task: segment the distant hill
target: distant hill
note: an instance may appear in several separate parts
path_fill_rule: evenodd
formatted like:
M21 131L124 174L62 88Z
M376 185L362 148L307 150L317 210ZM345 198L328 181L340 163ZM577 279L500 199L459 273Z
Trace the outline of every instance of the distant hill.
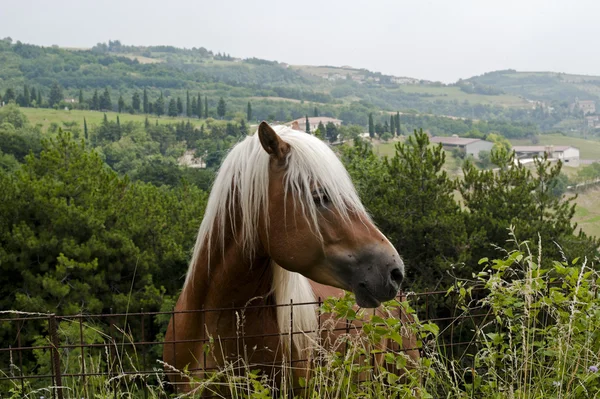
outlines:
M553 72L518 72L514 70L503 70L490 72L474 77L458 83L464 83L490 87L506 93L523 97L531 100L551 102L566 102L571 103L577 99L582 100L600 100L600 76L575 75Z

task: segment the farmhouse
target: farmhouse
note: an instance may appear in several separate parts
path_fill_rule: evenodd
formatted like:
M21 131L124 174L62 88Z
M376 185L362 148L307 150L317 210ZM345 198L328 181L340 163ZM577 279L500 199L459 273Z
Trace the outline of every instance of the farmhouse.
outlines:
M570 111L572 112L576 109L582 111L584 115L590 114L594 114L596 111L596 106L595 101L591 100L582 100L576 99L575 102L570 105Z
M318 128L319 123L321 123L325 126L330 122L339 127L342 123L342 120L334 118L328 117L308 117L310 127L310 131L313 132ZM306 118L300 118L293 121L292 120L292 124L297 122L301 130L304 131L306 126Z
M451 137L445 137L437 136L430 139L430 143L438 143L442 144L443 148L447 150L456 148L462 151L467 155L471 155L478 160L480 151L491 151L494 145L492 142L474 138L461 138L455 135Z
M513 149L519 159L532 158L536 156L543 156L546 152L551 160L560 160L571 166L576 166L579 164L580 152L577 148L570 146L561 146L548 145L544 146L514 146Z

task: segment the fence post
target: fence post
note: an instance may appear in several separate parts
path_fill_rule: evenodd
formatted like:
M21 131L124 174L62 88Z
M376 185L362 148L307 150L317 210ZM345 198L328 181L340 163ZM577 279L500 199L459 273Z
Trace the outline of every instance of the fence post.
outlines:
M59 399L63 399L61 370L60 363L59 342L57 330L57 326L56 317L54 313L49 316L49 332L52 345L51 354L52 352L52 362L54 371L55 389L55 396Z

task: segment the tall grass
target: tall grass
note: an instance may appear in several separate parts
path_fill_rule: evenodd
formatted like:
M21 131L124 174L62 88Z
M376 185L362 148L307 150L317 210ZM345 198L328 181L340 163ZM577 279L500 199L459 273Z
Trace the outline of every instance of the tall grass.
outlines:
M410 327L417 336L424 356L415 365L401 350L389 351L380 346L386 340L401 343L402 324L397 319L374 316L355 310L352 296L324 302L323 310L338 316L363 322L362 334L342 334L327 346L315 340L311 372L299 380L287 358L281 361L281 379L278 384L242 359L224 364L219 370L208 373L200 380L183 370L177 370L156 360L152 374L141 373L139 355L134 346L113 345L97 351L72 349L70 354L61 353L62 370L73 372L85 365L86 372L99 376L63 378L65 398L149 398L206 396L244 398L298 397L315 398L508 398L600 398L600 298L598 294L600 275L594 268L596 260L580 259L544 260L539 253L531 253L528 243L521 243L518 250L509 252L501 259L480 261L481 271L470 281L459 281L449 290L460 298L455 310L464 319L478 320L470 332L461 331L459 339L471 343L464 352L449 351L444 344L456 338L455 321L440 330L436 324L417 320ZM14 380L8 392L1 394L2 398L51 396L51 383L27 382L23 391L20 381ZM172 394L164 381L164 369L184 375L192 383L193 391L185 394ZM86 326L86 342L106 342L107 338L92 326ZM49 372L46 354L37 354L40 372ZM218 338L207 346L207 353L220 357ZM67 338L74 326L61 325L61 334ZM393 301L385 305L391 308L404 305Z

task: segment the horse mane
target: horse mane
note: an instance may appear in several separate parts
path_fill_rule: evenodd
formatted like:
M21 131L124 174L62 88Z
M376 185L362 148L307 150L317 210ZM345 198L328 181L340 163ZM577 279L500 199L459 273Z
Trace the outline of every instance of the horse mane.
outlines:
M269 154L262 148L257 132L234 146L224 160L215 179L199 231L184 285L193 284L196 266L200 255L205 249L211 257L214 249L220 247L224 251L225 232L230 228L238 233L236 237L244 252L250 259L254 257L259 238L257 231L261 214L268 225L268 207L269 171ZM350 222L350 215L354 213L368 217L345 168L328 145L316 137L285 126L272 127L280 137L291 146L286 161L286 171L284 179L284 199L291 195L295 207L300 206L304 217L309 221L313 233L322 239L318 224L318 209L313 198L314 189L318 189L328 197L332 207L336 208L343 220ZM307 302L314 302L315 298L308 280L302 275L285 270L273 263L273 281L272 290L277 304ZM289 330L289 321L281 313L285 313L289 319L289 309L278 307L278 322L281 333ZM308 314L303 317L294 317L295 324L307 320ZM306 326L294 325L295 331L307 331ZM301 306L312 314L316 324L314 310ZM302 340L302 334L295 334L294 342L298 336Z

